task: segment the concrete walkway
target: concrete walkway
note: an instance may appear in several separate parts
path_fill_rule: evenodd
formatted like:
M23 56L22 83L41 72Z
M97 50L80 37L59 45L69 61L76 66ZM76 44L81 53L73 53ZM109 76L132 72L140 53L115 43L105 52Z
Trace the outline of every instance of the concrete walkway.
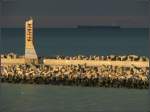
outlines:
M1 59L1 64L3 65L7 65L20 64L25 64L25 59L23 58L17 58L15 59Z
M44 59L43 62L45 65L53 65L51 66L56 65L78 65L78 64L82 65L86 64L88 66L98 66L105 65L120 66L129 67L133 66L140 67L149 67L149 61L109 61L105 60L107 61L97 60L69 60L61 59L63 60L53 59ZM25 59L23 58L18 59L20 58L16 59L2 59L1 62L2 65L6 65L17 64L25 64Z
M44 59L43 63L46 65L76 65L80 64L81 65L86 64L88 66L95 66L108 65L119 66L130 67L134 65L134 66L139 67L149 67L149 61L110 61L94 60L64 60L48 59Z

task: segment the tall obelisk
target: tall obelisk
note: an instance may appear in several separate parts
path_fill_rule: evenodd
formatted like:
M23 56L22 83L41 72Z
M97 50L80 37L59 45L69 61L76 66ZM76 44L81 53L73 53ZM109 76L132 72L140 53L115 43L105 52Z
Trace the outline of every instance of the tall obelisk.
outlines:
M33 43L33 20L31 17L29 20L25 22L25 59L29 61L30 60L37 60L38 57L37 56Z

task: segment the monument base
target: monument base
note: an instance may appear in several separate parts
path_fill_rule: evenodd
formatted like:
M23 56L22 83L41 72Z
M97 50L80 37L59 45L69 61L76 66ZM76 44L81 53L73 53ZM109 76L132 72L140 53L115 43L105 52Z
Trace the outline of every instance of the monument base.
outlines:
M25 63L28 64L30 63L35 64L39 64L39 63L38 59L25 59Z

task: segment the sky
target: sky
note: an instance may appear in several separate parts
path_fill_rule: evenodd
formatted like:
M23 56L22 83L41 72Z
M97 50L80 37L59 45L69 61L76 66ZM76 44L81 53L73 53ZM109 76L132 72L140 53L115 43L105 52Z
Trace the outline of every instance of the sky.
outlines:
M32 16L36 23L37 28L38 27L74 27L78 25L114 25L124 27L148 27L148 10L149 0L2 0L2 17L1 19L3 28L4 27L23 27L25 19L26 19L30 16Z

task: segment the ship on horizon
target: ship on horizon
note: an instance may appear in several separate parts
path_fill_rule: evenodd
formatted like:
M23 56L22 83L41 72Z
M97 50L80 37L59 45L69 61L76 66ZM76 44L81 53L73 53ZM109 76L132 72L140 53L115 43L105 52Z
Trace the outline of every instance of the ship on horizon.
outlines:
M122 27L119 26L115 26L111 25L113 26L101 25L78 25L77 28L82 29L120 29Z

